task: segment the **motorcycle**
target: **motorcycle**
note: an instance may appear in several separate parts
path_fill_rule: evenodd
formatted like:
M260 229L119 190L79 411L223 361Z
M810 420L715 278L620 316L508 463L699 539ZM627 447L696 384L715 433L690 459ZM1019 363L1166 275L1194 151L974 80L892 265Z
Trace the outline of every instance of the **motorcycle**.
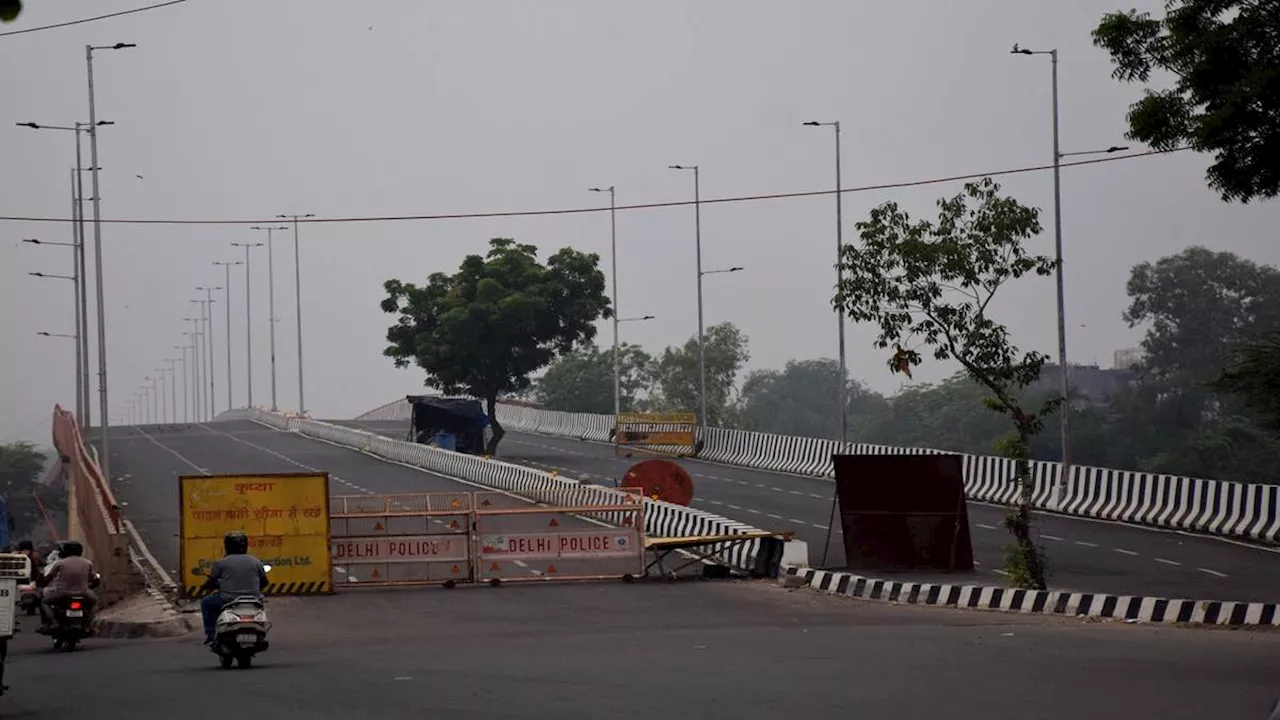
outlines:
M269 643L266 638L271 625L266 613L264 601L254 596L237 596L225 602L215 624L215 639L210 648L219 656L220 666L228 670L234 662L239 668L246 669L252 667L252 660L255 655L268 649ZM269 573L272 567L266 564L263 569Z
M26 615L31 616L35 615L38 611L41 597L40 591L32 581L18 586L18 606Z
M86 613L89 604L86 595L72 595L50 604L50 608L53 618L53 627L46 632L52 637L54 650L74 651L81 640L90 636L90 627L86 621Z

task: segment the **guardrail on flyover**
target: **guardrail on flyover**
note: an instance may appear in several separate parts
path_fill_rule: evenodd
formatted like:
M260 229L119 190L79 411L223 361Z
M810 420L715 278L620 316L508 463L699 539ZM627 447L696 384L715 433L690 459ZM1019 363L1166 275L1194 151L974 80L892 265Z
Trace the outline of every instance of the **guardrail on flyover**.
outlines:
M386 459L411 465L550 505L575 507L612 504L620 490L613 488L583 484L560 478L547 472L494 459L458 453L424 445L391 439L365 431L266 411L256 411L254 418L267 425L354 448ZM645 536L662 538L755 533L764 533L761 529L700 510L645 498L643 514ZM750 573L757 571L756 560L761 544L758 539L745 542L727 543L712 555L717 561L737 570ZM793 551L788 556L807 557L807 550ZM801 541L791 540L798 549L804 545Z
M142 588L145 582L142 573L131 563L129 541L116 500L103 478L99 464L86 447L74 415L56 405L53 415L53 443L58 452L67 478L68 492L68 538L81 540L85 548L85 555L94 563L103 579L98 594L102 605L109 605Z
M1072 465L1061 505L1054 501L1053 489L1062 471L1061 462L1037 461L1032 463L1034 482L1033 502L1037 508L1066 514L1274 543L1280 541L1280 486L1204 479ZM698 459L762 470L825 478L834 478L831 456L837 454L955 454L940 450L851 443L712 427L707 430ZM607 443L614 419L611 415L561 412L498 404L498 421L507 429ZM1005 458L963 454L966 494L973 500L1005 504L1017 498L1014 462ZM408 420L408 403L399 399L359 416L357 420Z

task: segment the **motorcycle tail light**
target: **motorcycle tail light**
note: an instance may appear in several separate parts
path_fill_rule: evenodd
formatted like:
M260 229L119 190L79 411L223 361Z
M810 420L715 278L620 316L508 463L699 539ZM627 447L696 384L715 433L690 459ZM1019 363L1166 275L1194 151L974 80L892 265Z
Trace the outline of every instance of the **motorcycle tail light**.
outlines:
M238 617L240 621L245 622L252 622L255 620L255 616L251 615L239 615Z
M69 604L70 609L75 610L80 610L82 606L81 602L77 601L74 601Z

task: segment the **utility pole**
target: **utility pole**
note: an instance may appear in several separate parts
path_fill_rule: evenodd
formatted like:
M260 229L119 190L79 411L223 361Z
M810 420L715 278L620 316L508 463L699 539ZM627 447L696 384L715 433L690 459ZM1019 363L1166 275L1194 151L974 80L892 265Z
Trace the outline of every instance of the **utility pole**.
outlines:
M304 359L300 269L300 258L298 224L299 219L314 217L314 214L295 215L278 215L279 218L291 218L293 223L295 258L295 294L297 333L298 387L299 397L298 414L303 415L307 414L304 392L303 357Z

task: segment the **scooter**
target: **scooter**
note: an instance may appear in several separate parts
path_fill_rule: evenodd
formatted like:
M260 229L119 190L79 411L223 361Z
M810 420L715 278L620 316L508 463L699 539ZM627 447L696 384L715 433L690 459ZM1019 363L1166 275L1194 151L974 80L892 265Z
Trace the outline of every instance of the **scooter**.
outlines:
M230 669L233 663L243 669L251 668L254 655L268 649L269 645L266 636L271 627L263 600L253 596L234 597L224 604L215 624L215 641L210 645L213 652L219 656L220 666L224 669ZM269 573L271 565L264 565L264 570Z
M89 605L87 596L71 595L50 605L53 618L53 627L47 633L52 637L54 650L74 651L81 640L91 635L90 628L85 615Z

